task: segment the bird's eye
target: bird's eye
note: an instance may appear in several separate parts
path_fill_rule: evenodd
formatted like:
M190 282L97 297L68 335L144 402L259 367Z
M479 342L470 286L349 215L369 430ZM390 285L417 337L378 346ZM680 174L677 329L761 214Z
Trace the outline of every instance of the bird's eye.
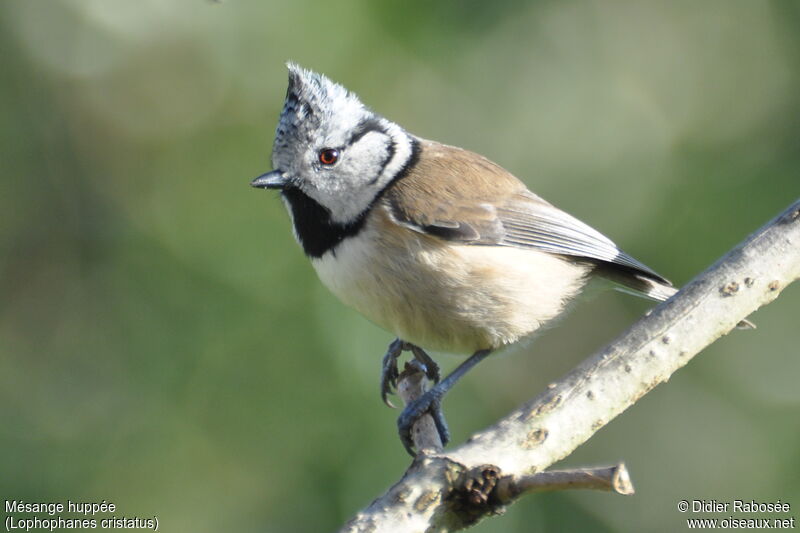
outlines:
M319 156L319 161L324 165L332 165L338 161L339 155L339 151L335 149L331 148L327 148L320 151Z

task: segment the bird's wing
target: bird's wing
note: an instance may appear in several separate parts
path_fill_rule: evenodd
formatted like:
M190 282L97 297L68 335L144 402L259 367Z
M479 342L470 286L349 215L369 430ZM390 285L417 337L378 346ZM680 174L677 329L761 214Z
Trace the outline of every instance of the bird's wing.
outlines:
M555 254L580 258L607 268L614 267L628 275L643 277L661 284L671 285L666 279L621 250L609 239L589 226L531 193L522 182L500 167L479 155L457 148L426 142L417 166L386 193L385 202L395 220L408 228L443 240L471 245L510 246L535 249ZM621 272L614 272L612 278L620 278Z
M610 239L591 227L552 205L523 200L511 200L497 208L498 217L505 231L501 244L524 247L531 247L556 254L585 258L621 266L646 275L662 283L669 283L668 281L645 265L618 248Z

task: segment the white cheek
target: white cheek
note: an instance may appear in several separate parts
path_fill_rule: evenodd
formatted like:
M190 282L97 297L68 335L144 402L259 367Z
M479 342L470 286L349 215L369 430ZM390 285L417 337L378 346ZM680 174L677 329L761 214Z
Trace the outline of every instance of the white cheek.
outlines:
M412 153L412 142L404 131L394 124L387 124L388 135L377 132L370 132L347 151L337 173L337 179L342 181L336 184L337 192L321 203L329 207L333 220L342 223L350 222L356 218L370 206L376 197L407 163Z
M317 173L316 179L321 197L316 199L330 210L332 219L336 222L345 224L354 220L370 206L386 183L381 179L383 164L389 154L386 143L380 139L378 135L368 135L375 138L373 143L359 142L344 154L340 163L327 174L324 169Z

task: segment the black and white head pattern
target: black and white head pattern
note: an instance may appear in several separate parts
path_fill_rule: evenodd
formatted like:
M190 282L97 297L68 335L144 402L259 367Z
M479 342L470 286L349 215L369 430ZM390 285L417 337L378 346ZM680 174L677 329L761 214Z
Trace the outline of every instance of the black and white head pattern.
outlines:
M290 63L287 95L274 141L272 158L273 168L284 173L288 184L283 197L290 203L317 203L329 225L344 227L357 223L382 191L414 157L416 141L399 126L376 114L363 105L356 95L325 77ZM299 231L297 206L289 205L295 219L295 229ZM335 163L325 163L332 158L320 155L326 151L328 156L335 155Z

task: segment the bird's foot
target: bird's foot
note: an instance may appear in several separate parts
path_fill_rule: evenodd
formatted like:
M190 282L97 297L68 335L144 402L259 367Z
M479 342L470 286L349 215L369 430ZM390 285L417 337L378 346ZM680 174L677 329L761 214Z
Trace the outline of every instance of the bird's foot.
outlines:
M407 405L398 418L397 422L400 439L406 450L410 455L415 456L413 449L414 445L412 437L412 430L415 423L421 418L426 415L431 415L443 446L447 444L449 440L449 432L441 407L441 399L445 390L437 386L428 391L420 397Z
M399 371L397 361L403 351L411 351L416 360L420 362L427 377L437 384L440 378L439 367L427 353L417 346L399 339L395 339L389 346L386 353L383 358L381 378L381 397L384 403L390 407L395 407L387 396L396 388Z

